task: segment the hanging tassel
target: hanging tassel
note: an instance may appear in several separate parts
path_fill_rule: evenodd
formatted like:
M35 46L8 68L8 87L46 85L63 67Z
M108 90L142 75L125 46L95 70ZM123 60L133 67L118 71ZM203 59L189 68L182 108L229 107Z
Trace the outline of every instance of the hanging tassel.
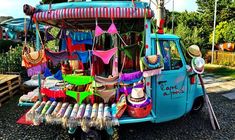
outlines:
M50 119L52 123L56 123L56 116L59 111L60 110L62 106L62 102L59 102L55 108L51 115L51 118Z
M96 128L100 130L103 129L104 126L103 121L104 108L104 104L102 103L100 103L98 109L98 115L96 121Z
M47 123L51 123L51 117L52 119L51 114L56 107L57 106L57 102L55 101L54 100L50 107L47 111L45 115L46 121Z
M82 130L87 133L88 132L90 128L89 127L90 120L92 109L91 105L89 104L86 105L86 106L84 115L82 119L81 126Z
M81 124L81 120L85 112L85 109L86 105L84 103L80 105L76 118L76 119L78 123L79 126Z
M116 117L117 112L117 108L115 103L113 103L111 107L112 121L112 125L115 126L119 126L119 123L117 118Z
M106 128L109 129L112 125L112 117L110 113L110 108L107 103L106 105L105 103L104 112L103 121Z
M40 122L44 122L42 121L44 120L46 111L48 110L51 105L52 102L51 101L47 101L45 105L42 110L41 114L40 114L38 119L39 119Z
M50 107L52 103L51 101L47 101L41 113L40 117L43 117L41 118L45 117L45 115L47 111Z
M64 115L67 108L69 104L70 103L66 102L64 103L63 103L61 108L57 115L56 116L56 124L58 124L62 123L62 118Z
M38 109L39 105L40 107L41 101L37 101L33 106L26 114L26 120L29 121L33 121L33 119L35 116L35 111L37 107Z
M35 125L39 125L41 122L40 123L41 119L40 121L40 115L46 103L44 100L40 105L35 111L35 116L33 120L33 124Z
M94 103L92 107L91 120L90 127L94 127L96 123L97 115L98 117L98 105L96 102L95 105Z
M68 121L68 126L69 128L73 128L77 127L77 124L75 119L79 109L79 104L76 103L74 106L74 107Z
M68 119L70 116L73 108L73 104L69 104L69 106L68 106L62 119L62 125L65 129L68 125Z

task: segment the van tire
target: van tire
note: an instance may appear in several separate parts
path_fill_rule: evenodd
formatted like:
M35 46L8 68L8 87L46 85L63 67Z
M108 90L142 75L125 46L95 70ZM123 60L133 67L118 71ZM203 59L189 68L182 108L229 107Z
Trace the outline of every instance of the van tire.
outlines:
M82 132L81 135L81 140L101 140L102 139L101 136L101 132L97 130L90 129L86 134L86 132Z
M112 136L111 135L111 140L119 140L120 139L119 134L119 128L118 127L114 127L114 132Z
M199 113L202 109L204 105L204 100L203 96L199 96L201 97L197 97L194 101L191 111L191 113L196 114L194 113Z
M117 127L113 127L113 133L114 134L110 135L106 132L106 136L105 139L108 140L120 140L119 133L119 128Z

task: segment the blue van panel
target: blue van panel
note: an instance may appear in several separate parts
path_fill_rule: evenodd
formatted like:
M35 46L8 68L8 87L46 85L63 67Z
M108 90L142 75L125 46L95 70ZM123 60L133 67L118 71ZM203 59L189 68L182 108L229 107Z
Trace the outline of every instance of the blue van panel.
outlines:
M189 80L188 86L192 87L190 89L189 87L188 94L187 103L186 112L190 112L191 110L195 99L201 96L203 96L203 91L199 81L197 80L196 80L197 82L195 84L191 85ZM197 78L198 80L198 77Z
M151 38L156 39L156 38L164 40L165 39L180 39L180 37L172 34L151 34Z
M122 124L137 123L150 121L154 121L154 117L151 115L146 116L148 117L142 118L135 118L127 116L123 116L123 117L119 119L119 123Z

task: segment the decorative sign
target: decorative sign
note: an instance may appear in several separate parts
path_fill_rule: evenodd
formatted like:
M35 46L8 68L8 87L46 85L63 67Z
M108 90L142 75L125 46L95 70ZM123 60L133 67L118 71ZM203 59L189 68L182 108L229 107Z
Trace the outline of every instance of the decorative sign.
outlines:
M183 94L184 92L183 88L179 89L178 89L177 85L168 85L165 83L160 83L160 88L163 93L163 96L173 95L171 96Z

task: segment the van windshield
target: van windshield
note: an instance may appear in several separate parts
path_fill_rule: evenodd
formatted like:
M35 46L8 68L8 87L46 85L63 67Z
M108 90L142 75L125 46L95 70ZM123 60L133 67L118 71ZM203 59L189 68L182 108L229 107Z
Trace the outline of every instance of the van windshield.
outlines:
M182 40L180 40L180 49L182 50L184 59L186 60L186 64L190 64L190 59L188 59L186 53L187 55L187 49Z
M175 70L180 69L183 65L180 54L179 53L176 43L174 40L159 40L160 50L164 60L164 70Z

